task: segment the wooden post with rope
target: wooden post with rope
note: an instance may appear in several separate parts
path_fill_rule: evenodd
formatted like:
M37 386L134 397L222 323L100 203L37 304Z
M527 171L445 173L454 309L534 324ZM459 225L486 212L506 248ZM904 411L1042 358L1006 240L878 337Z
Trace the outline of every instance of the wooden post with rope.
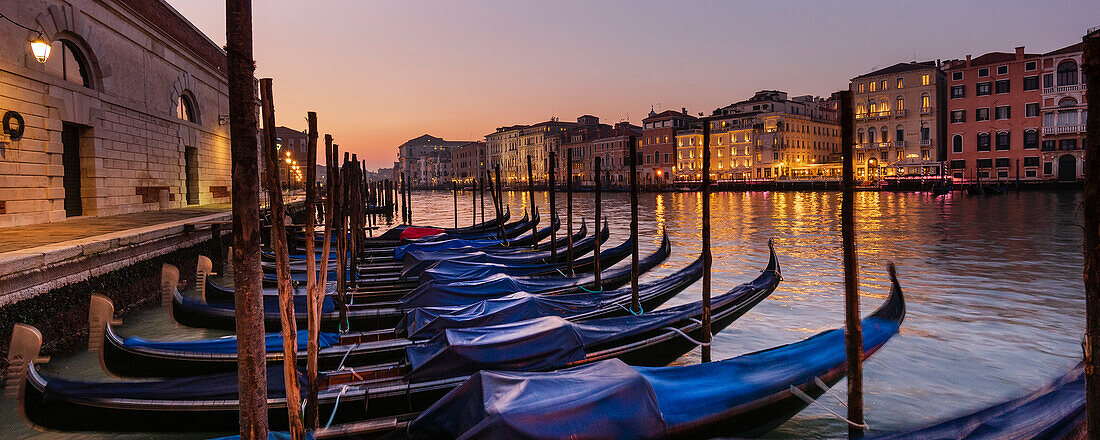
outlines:
M630 209L631 213L630 230L632 246L631 265L631 313L641 313L641 308L639 298L639 286L638 282L639 272L639 254L638 207L637 157L637 141L635 135L630 135L628 139L629 145L629 169L630 175L629 180L631 205Z
M1086 322L1085 354L1087 433L1089 439L1100 440L1100 373L1096 365L1100 355L1100 304L1100 30L1095 30L1084 37L1084 50L1082 64L1084 74L1088 112L1086 120L1086 130L1084 166L1085 189L1083 205L1084 219L1084 258L1083 273L1086 295Z
M703 363L711 361L711 349L710 344L712 340L711 318L712 262L711 243L710 174L711 157L710 144L710 121L704 117L702 133L702 190L701 194L702 214L702 260L703 264L702 283L702 334L701 359Z
M601 176L601 156L594 156L594 175L595 192L594 196L595 212L595 226L596 236L593 257L594 284L593 291L602 291L602 280L600 260L600 235L601 227L600 223L601 217L601 186L600 182Z
M859 308L858 267L854 221L854 199L855 193L853 152L854 148L852 129L854 125L854 116L852 110L852 96L850 91L840 91L841 147L843 161L842 170L842 195L841 218L842 243L845 290L845 340L847 360L849 438L861 438L864 432L860 426L864 424L862 390L862 366L863 342Z
M300 397L297 373L297 332L292 289L290 277L289 252L284 219L286 215L279 179L279 157L276 149L275 120L273 105L272 78L260 79L260 88L263 112L265 167L265 176L267 191L270 201L272 222L271 243L276 259L277 278L284 360L284 381L289 431L292 440L301 440L305 438L304 428L300 414Z
M250 0L226 0L227 67L232 169L232 209L234 296L238 352L239 430L242 440L266 440L268 436L268 420L265 337L262 298L262 277L260 253L259 180L256 99L253 85L255 68L253 56L252 5Z

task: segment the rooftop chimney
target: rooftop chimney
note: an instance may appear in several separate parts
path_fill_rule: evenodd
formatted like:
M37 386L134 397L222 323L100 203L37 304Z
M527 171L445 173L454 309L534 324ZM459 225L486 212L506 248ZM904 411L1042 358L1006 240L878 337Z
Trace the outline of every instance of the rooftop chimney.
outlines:
M683 115L687 115L686 107L682 107L682 113Z
M1024 52L1025 48L1024 46L1020 46L1015 48L1015 59L1018 60L1022 60L1024 57Z
M966 56L966 62L965 66L968 67L970 67L971 61L972 56L969 54L967 55Z

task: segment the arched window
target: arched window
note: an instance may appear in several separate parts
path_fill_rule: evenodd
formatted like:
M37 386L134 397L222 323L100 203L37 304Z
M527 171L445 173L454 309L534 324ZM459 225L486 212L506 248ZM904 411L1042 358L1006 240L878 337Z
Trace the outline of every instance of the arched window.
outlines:
M177 98L176 114L177 118L189 122L197 122L196 117L195 119L194 105L190 97L186 94L182 94Z
M1057 83L1059 86L1068 85L1074 85L1078 84L1078 64L1072 60L1066 60L1058 64L1057 69Z
M857 143L859 144L863 144L864 142L864 133L862 129L861 129L857 131Z
M963 138L961 134L957 134L953 136L952 143L952 153L963 153Z
M93 88L93 82L87 59L75 43L68 40L59 39L53 42L51 52L52 56L47 60L45 67L46 71L71 83L88 88Z
M873 127L869 128L868 129L868 142L872 144L876 142L876 129Z
M926 93L921 95L921 104L922 112L926 111L926 109L930 109L931 107L930 97L931 96Z
M1066 97L1061 99L1058 103L1058 107L1073 107L1077 105L1077 102L1074 98L1070 97Z
M900 111L904 110L904 99L901 95L896 98L896 102L895 109L896 111Z
M884 126L880 129L881 142L889 142L888 128Z

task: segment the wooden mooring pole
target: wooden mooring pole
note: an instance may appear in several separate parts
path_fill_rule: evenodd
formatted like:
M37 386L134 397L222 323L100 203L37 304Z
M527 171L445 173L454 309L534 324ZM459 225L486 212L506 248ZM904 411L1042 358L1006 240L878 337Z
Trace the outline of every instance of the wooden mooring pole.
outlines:
M457 181L452 179L453 204L454 216L454 227L458 229L458 194Z
M272 78L260 79L260 88L263 111L265 166L265 177L268 195L270 200L272 223L271 240L276 262L284 361L284 381L289 431L292 440L301 440L305 438L305 434L300 413L300 395L297 376L297 332L292 289L290 277L289 252L284 220L286 216L278 170L280 161L276 147L275 119L273 105ZM313 239L307 236L307 241Z
M476 174L471 184L470 190L472 199L471 200L471 213L472 219L471 226L476 225L477 223L477 197L478 199L477 185L478 179Z
M318 421L316 398L318 390L317 382L320 324L320 304L323 300L317 289L317 263L315 255L315 234L316 210L314 206L316 202L316 172L318 135L317 130L317 113L308 111L307 116L308 134L307 141L306 200L307 212L304 228L307 277L307 331L308 335L307 348L307 394L305 428L311 430L316 429Z
M534 197L534 182L532 164L532 157L528 155L526 156L527 166L527 179L528 195L530 207L530 211L532 219L536 212L536 209ZM536 228L532 228L532 233L536 232Z
M325 141L326 182L325 189L326 193L324 202L325 224L321 256L321 264L319 275L311 287L312 291L308 293L315 301L310 306L310 312L315 316L314 321L308 322L310 333L316 328L319 335L320 318L329 270L331 246L333 235L334 212L336 156L331 135L326 134ZM319 413L317 400L319 385L316 379L318 370L317 357L320 352L312 351L307 353L307 374L309 378L306 411L306 419L307 429L313 430L319 428ZM306 255L309 256L311 251L307 251Z
M710 344L712 340L711 321L712 259L711 243L710 174L711 157L710 144L710 121L703 118L702 141L702 190L701 194L702 216L702 259L703 263L702 284L702 322L701 329L702 335L701 358L702 362L711 362L711 351Z
M485 221L485 187L486 183L484 178L479 177L477 180L479 183L480 198L481 218L481 222L484 223Z
M864 435L861 426L864 422L863 416L862 381L862 364L863 342L859 308L858 265L856 250L856 233L854 225L854 198L855 194L852 128L854 124L854 116L852 110L852 96L850 91L840 91L841 123L841 149L843 161L842 170L842 195L841 220L844 275L845 279L845 339L847 359L848 401L849 438L860 438Z
M593 291L602 291L602 279L600 261L600 239L601 204L601 156L594 156L594 185L595 225L596 237L593 258L594 284Z
M348 162L349 156L348 152L344 152L344 159L335 173L336 181L335 199L336 203L336 230L337 266L336 270L338 307L340 316L340 330L343 330L343 323L346 318L345 299L348 261L347 256L348 215L347 200L348 173L350 169ZM334 145L334 152L338 152L338 148ZM335 160L339 160L338 153Z
M566 172L567 210L567 251L568 267L570 275L574 273L573 258L574 260L573 249L572 227L573 223L573 184L574 178L572 172L572 163L573 161L572 148L566 149ZM598 241L599 233L599 225L597 224L596 232Z
M226 0L226 39L232 170L232 213L235 320L238 339L239 431L243 440L266 440L268 436L268 422L265 336L262 299L262 277L260 253L259 181L257 104L253 86L255 67L253 56L252 8L250 0Z
M629 183L630 187L631 211L630 231L632 244L631 269L631 313L638 313L642 312L639 300L639 286L638 282L639 270L639 254L638 207L637 157L637 143L636 136L632 135L629 138Z
M494 197L494 203L496 204L497 218L497 226L499 230L500 239L503 241L507 241L503 219L504 207L501 177L501 172L499 164L495 166L496 188L496 193Z
M1100 374L1096 364L1100 358L1100 319L1100 29L1084 36L1083 69L1087 88L1086 97L1088 108L1086 123L1086 148L1084 160L1085 191L1084 198L1084 261L1083 274L1086 293L1086 338L1085 349L1087 433L1089 439L1100 440Z
M556 240L556 228L553 227L553 222L556 215L555 171L556 163L556 157L555 152L551 151L548 154L548 187L549 213L551 229L550 242L551 261L557 261Z

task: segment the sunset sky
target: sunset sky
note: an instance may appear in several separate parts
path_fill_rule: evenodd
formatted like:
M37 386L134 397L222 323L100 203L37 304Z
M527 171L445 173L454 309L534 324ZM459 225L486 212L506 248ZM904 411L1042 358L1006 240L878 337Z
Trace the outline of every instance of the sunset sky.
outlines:
M543 121L553 116L570 121L583 114L593 114L610 123L627 120L638 125L652 107L706 113L764 89L786 90L793 95L825 95L846 87L850 78L900 61L959 58L1026 45L1028 53L1041 53L1078 42L1087 29L1100 24L1100 9L1094 1L957 1L864 2L850 1L477 1L257 0L253 2L257 77L273 77L278 124L303 129L307 110L317 111L321 133L331 133L343 149L357 153L372 167L392 166L398 144L425 133L451 140L479 140L499 126ZM223 0L167 0L218 45L225 44L225 8Z

